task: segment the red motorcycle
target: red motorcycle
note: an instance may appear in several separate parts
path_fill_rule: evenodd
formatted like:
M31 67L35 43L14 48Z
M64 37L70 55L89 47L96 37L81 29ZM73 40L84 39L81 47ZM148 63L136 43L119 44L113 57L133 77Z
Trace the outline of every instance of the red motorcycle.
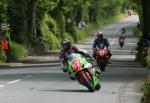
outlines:
M104 45L102 44L100 44L99 48L96 48L96 61L101 70L101 71L105 71L105 68L108 63L109 59L109 54L108 56L109 50L109 49L104 47Z

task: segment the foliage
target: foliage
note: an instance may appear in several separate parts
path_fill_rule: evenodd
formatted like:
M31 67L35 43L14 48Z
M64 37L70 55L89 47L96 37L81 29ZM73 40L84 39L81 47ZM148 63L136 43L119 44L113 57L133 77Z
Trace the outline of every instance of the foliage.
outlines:
M47 26L47 22L48 21L44 20L41 22L40 29L41 27L42 38L45 40L46 44L47 42L50 48L51 51L51 49L55 49L59 48L60 43L58 39L49 29L48 24Z
M150 101L150 74L149 74L146 79L144 83L144 88L143 92L144 94L142 99L142 103L149 103Z
M146 59L147 61L149 71L150 69L150 46L148 50L148 55Z
M37 16L36 20L37 24L37 31L40 27L40 22L45 18L45 14L48 15L55 19L54 20L49 18L46 19L51 20L49 26L53 26L50 31L53 32L53 33L58 39L63 38L63 34L66 32L70 34L71 34L75 41L77 41L77 35L74 27L81 21L83 20L84 21L87 23L92 22L96 22L100 19L97 18L100 18L108 16L111 11L112 13L112 10L115 10L115 12L120 12L117 10L120 10L122 4L126 5L125 4L125 2L123 2L128 0L121 0L123 1L115 0L110 1L108 0L75 0L77 1L71 0L37 0L36 5L37 3ZM21 0L9 0L8 5L9 23L11 24L11 28L13 32L13 36L11 38L16 41L23 44L28 43L30 36L29 30L31 19L30 17L31 13L31 0L25 0L27 1ZM66 22L67 18L71 18L72 20L70 24L70 26L65 26L67 25ZM117 14L118 13L114 13L113 15ZM69 31L66 30L70 29L69 30ZM114 9L117 8L119 9Z
M10 56L11 60L17 60L22 57L27 56L28 53L25 47L22 45L15 42L11 42L11 49Z
M142 36L142 32L138 27L134 27L133 32L134 32L134 36L138 38L140 38Z
M68 33L66 31L63 35L63 38L69 39L70 41L74 42L74 41L73 37Z
M13 34L11 38L13 40L19 43L20 43L24 44L28 42L28 23L29 19L27 18L29 18L28 14L27 10L28 12L28 6L29 0L23 1L25 0L9 0L8 7L9 22L11 27L12 34Z
M67 38L74 42L78 42L79 40L83 39L89 34L90 30L92 30L103 24L109 23L111 20L107 18L112 17L112 15L117 15L124 10L129 2L129 0L34 0L35 2L30 1L32 0L1 0L0 3L0 23L6 20L9 25L10 23L11 35L11 40L12 40L20 44L27 45L29 45L34 42L34 43L43 42L47 43L49 45L50 49L58 49L60 46L60 41L65 38ZM33 32L31 32L34 28L32 24L33 24L33 20L32 15L34 11L33 4L36 4L36 11L35 9L36 17L36 30L36 34L35 36L31 34ZM80 21L85 21L88 26L83 30L78 29L77 27ZM32 50L33 49L28 46L28 50ZM72 21L68 22L68 20L69 19Z
M146 58L147 66L149 73L144 83L144 88L143 92L144 94L142 98L142 103L149 103L150 101L150 48L149 46L148 52L148 56Z
M59 36L57 35L58 33L57 24L55 20L51 17L47 15L45 15L45 19L47 26L48 24L49 31L53 32L54 35Z
M7 18L7 8L8 4L7 0L1 0L0 3L0 23L6 22Z
M0 63L2 63L6 62L7 57L6 56L5 52L0 48Z

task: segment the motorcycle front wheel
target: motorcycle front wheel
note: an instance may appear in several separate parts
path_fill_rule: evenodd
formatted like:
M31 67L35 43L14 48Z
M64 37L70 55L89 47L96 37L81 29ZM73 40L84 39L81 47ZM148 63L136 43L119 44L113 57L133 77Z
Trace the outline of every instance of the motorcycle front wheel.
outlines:
M92 84L89 80L84 72L83 71L81 75L80 73L80 76L84 82L85 86L89 89L90 92L94 92L95 90L95 89Z
M121 42L119 43L121 48L124 46L124 43Z
M105 71L106 63L107 61L103 59L99 60L99 64L98 62L100 68L102 72Z
M98 82L97 85L96 84L95 90L99 90L101 87L101 86Z

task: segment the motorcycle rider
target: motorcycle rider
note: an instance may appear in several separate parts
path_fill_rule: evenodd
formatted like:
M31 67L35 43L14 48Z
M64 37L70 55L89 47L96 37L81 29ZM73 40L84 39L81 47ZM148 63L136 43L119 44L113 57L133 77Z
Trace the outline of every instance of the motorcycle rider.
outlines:
M104 44L104 46L108 49L109 53L108 52L109 58L109 63L111 64L110 58L112 55L110 51L110 44L108 40L108 39L103 37L103 33L100 31L98 31L97 34L97 36L93 43L92 50L93 48L93 54L94 52L93 56L95 59L96 55L96 48L98 48L100 43Z
M71 40L66 39L61 42L62 49L59 54L59 57L61 61L62 66L61 64L63 72L67 72L67 58L70 53L78 53L84 56L85 57L87 57L91 59L93 58L87 53L83 50L80 49L73 45L72 44L70 41ZM99 74L102 72L100 70L96 70L96 73ZM94 66L91 64L90 67L91 68ZM72 76L71 79L73 79Z

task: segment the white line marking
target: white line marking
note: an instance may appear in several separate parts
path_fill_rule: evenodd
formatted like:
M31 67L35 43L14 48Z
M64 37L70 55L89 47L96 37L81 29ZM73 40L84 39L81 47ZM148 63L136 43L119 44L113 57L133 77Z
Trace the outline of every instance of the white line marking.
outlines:
M7 83L7 84L11 84L21 81L23 79L19 79L12 81Z
M31 77L33 75L29 75L24 77L23 78L23 79L19 79L6 83L6 85L0 85L0 89L1 88L8 85L18 82L24 79L27 78Z
M31 75L27 76L23 78L28 78L33 76Z
M4 85L0 85L0 88L6 86Z

